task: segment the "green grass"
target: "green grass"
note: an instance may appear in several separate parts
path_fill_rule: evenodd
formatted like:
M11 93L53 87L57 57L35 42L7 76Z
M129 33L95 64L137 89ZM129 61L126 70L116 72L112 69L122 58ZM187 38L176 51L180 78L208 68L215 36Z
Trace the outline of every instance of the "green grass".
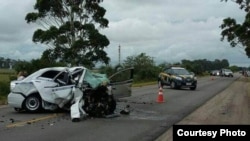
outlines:
M12 78L16 77L16 72L14 70L6 69L0 69L0 81L3 82L10 82L10 78Z
M2 74L0 74L0 81L3 82L9 82L10 80L10 75Z
M150 81L148 82L140 82L134 83L133 82L132 87L140 87L148 85L155 85L153 84L157 85L157 81Z
M0 69L0 74L15 74L16 73L15 70L11 69Z
M6 103L7 96L9 92L9 84L11 80L16 79L16 72L14 70L6 69L0 69L0 105Z

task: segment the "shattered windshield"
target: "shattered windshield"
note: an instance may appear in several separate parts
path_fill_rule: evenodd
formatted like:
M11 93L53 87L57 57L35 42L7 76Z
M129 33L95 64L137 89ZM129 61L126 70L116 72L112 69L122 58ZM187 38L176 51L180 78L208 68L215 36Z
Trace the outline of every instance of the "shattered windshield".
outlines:
M86 69L85 75L84 77L84 81L88 82L92 88L95 88L103 84L105 85L105 84L109 83L109 79L107 78L106 74L95 73L90 71L91 70Z

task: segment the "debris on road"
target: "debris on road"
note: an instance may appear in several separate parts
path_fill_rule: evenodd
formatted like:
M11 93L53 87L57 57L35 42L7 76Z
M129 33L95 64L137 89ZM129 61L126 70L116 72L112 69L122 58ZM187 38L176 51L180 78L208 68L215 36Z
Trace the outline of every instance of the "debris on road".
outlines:
M131 114L130 113L130 105L127 105L124 110L120 111L120 114L127 115Z

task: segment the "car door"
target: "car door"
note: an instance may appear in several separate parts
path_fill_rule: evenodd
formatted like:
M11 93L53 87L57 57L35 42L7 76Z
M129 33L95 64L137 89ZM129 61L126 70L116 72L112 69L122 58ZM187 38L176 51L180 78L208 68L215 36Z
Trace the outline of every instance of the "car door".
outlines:
M165 83L168 85L170 85L171 81L170 82L170 78L173 72L172 73L172 69L168 69L167 71L166 69L166 74L168 74L165 80Z
M43 100L47 101L48 102L54 103L54 98L52 94L53 91L52 90L53 88L58 87L58 83L57 83L52 79L59 73L61 72L58 70L48 70L46 71L38 77L36 78L38 79L32 80L32 81L39 93Z
M69 84L66 76L68 76L68 74L67 69L64 69L60 71L59 70L55 71L56 70L51 70L44 73L40 79L47 79L47 81L41 81L38 83L42 83L44 84L39 84L43 87L39 88L39 92L41 95L42 99L48 102L55 104L59 104L64 105L61 103L65 103L71 99L73 95L72 93L73 87L74 89L74 84Z
M127 97L131 96L132 92L131 87L132 87L133 79L133 74L134 68L132 67L130 68L123 69L117 72L109 77L111 88L112 86L112 92L115 98L120 98Z
M71 74L66 68L65 70L59 73L53 80L59 84L57 87L52 88L53 103L58 104L61 109L67 102L73 98L73 92L75 88L75 84L71 82Z

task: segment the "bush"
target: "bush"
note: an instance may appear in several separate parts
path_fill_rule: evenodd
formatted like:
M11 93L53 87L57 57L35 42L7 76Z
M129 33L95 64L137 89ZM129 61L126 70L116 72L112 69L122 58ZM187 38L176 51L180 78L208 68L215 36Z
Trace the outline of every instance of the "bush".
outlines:
M9 81L12 81L17 79L17 76L15 75L10 75L9 77Z
M7 97L8 93L9 95L10 90L10 86L9 82L4 82L0 81L0 97L3 97L1 98L6 97Z

